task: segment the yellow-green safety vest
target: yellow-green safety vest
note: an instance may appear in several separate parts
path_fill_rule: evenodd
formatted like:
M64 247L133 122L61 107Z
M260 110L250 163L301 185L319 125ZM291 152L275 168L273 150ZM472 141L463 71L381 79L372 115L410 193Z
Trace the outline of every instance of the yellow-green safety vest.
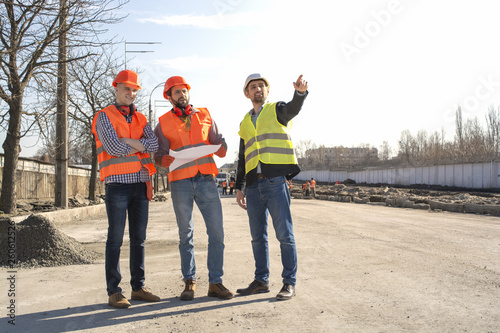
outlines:
M253 124L251 115L247 113L240 125L239 136L244 140L245 146L245 174L257 167L259 161L268 164L297 164L297 159L295 155L291 138L289 134L292 124L290 120L287 126L283 126L277 119L276 108L277 103L266 103L257 117L256 125Z

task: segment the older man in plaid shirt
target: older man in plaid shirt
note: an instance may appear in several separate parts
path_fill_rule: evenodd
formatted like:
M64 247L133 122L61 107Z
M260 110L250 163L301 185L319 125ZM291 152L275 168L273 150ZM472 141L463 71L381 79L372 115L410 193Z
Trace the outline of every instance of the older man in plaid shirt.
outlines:
M126 70L119 73L113 83L116 93L116 102L102 110L94 117L92 129L95 137L97 146L101 180L105 181L106 209L108 217L108 231L105 255L105 266L107 289L110 305L117 308L128 308L131 304L123 295L120 286L121 276L119 264L120 254L127 214L128 212L130 247L131 299L153 302L161 299L144 288L145 276L144 264L146 231L148 220L149 201L152 195L150 177L156 171L149 154L158 150L158 141L144 115L136 111L134 103L137 92L140 88L138 75L134 71Z

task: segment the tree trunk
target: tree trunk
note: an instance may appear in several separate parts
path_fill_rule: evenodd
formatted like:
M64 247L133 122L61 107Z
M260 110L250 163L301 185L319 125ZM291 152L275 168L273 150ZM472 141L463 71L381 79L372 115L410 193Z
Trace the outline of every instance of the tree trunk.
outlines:
M92 155L91 170L89 186L89 200L95 201L96 200L96 196L95 194L96 190L97 176L98 165L97 152L96 144L95 140L92 140Z
M0 201L0 210L8 214L12 214L17 212L17 208L16 199L17 199L16 186L17 168L19 156L21 150L20 145L20 136L22 107L22 95L18 94L12 101L9 112L9 128L3 145L4 153L4 165L2 177L2 183Z

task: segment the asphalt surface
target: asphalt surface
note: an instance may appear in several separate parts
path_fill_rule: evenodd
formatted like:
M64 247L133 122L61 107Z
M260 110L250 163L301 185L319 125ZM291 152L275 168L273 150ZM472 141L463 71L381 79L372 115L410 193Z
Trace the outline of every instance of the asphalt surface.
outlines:
M500 332L500 218L491 216L397 208L380 205L292 199L292 209L299 262L297 294L291 301L276 301L275 296L281 287L281 265L279 249L272 226L269 230L271 272L270 293L236 297L226 301L207 297L208 282L206 264L207 237L201 216L195 208L195 246L198 274L197 292L193 301L180 301L179 296L183 288L178 251L177 229L171 201L151 203L146 252L146 286L162 298L157 304L134 301L129 309L115 309L108 306L105 288L103 255L107 224L105 214L90 215L83 219L59 217L55 223L59 230L85 244L87 248L100 253L101 259L96 264L12 270L0 269L0 304L3 310L0 320L0 332L186 332L483 332ZM246 212L237 205L234 197L222 197L225 228L225 266L224 285L234 292L238 288L245 287L253 280L253 261ZM128 243L125 238L121 259L122 287L126 296L130 296L128 268ZM14 312L15 326L9 323Z

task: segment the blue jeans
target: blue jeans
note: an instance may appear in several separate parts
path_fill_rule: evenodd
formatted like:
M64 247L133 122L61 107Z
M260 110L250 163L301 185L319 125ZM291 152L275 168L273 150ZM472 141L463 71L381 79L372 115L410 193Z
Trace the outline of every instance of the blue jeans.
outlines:
M195 280L196 270L193 237L194 228L193 217L193 203L196 203L203 217L206 226L208 237L208 248L207 265L209 273L209 283L222 283L223 267L224 237L222 208L219 195L218 188L212 175L202 175L186 179L179 180L171 182L171 196L172 202L176 216L180 241L179 246L181 261L181 269L184 280L191 279Z
M108 230L105 253L105 268L107 288L108 295L123 291L119 286L122 278L119 265L121 244L122 245L127 214L128 211L129 226L130 256L129 267L130 265L131 283L132 289L136 291L144 287L145 275L145 269L144 264L146 231L148 220L148 214L149 202L146 196L146 183L124 184L113 183L105 185L105 200L108 219Z
M255 263L255 279L262 282L269 283L269 257L268 236L267 229L269 212L271 215L276 236L280 243L281 255L283 269L282 273L283 283L294 285L296 284L297 263L297 256L290 205L291 201L290 193L284 176L271 178L259 178L251 185L246 190L246 202L252 240L252 247Z

